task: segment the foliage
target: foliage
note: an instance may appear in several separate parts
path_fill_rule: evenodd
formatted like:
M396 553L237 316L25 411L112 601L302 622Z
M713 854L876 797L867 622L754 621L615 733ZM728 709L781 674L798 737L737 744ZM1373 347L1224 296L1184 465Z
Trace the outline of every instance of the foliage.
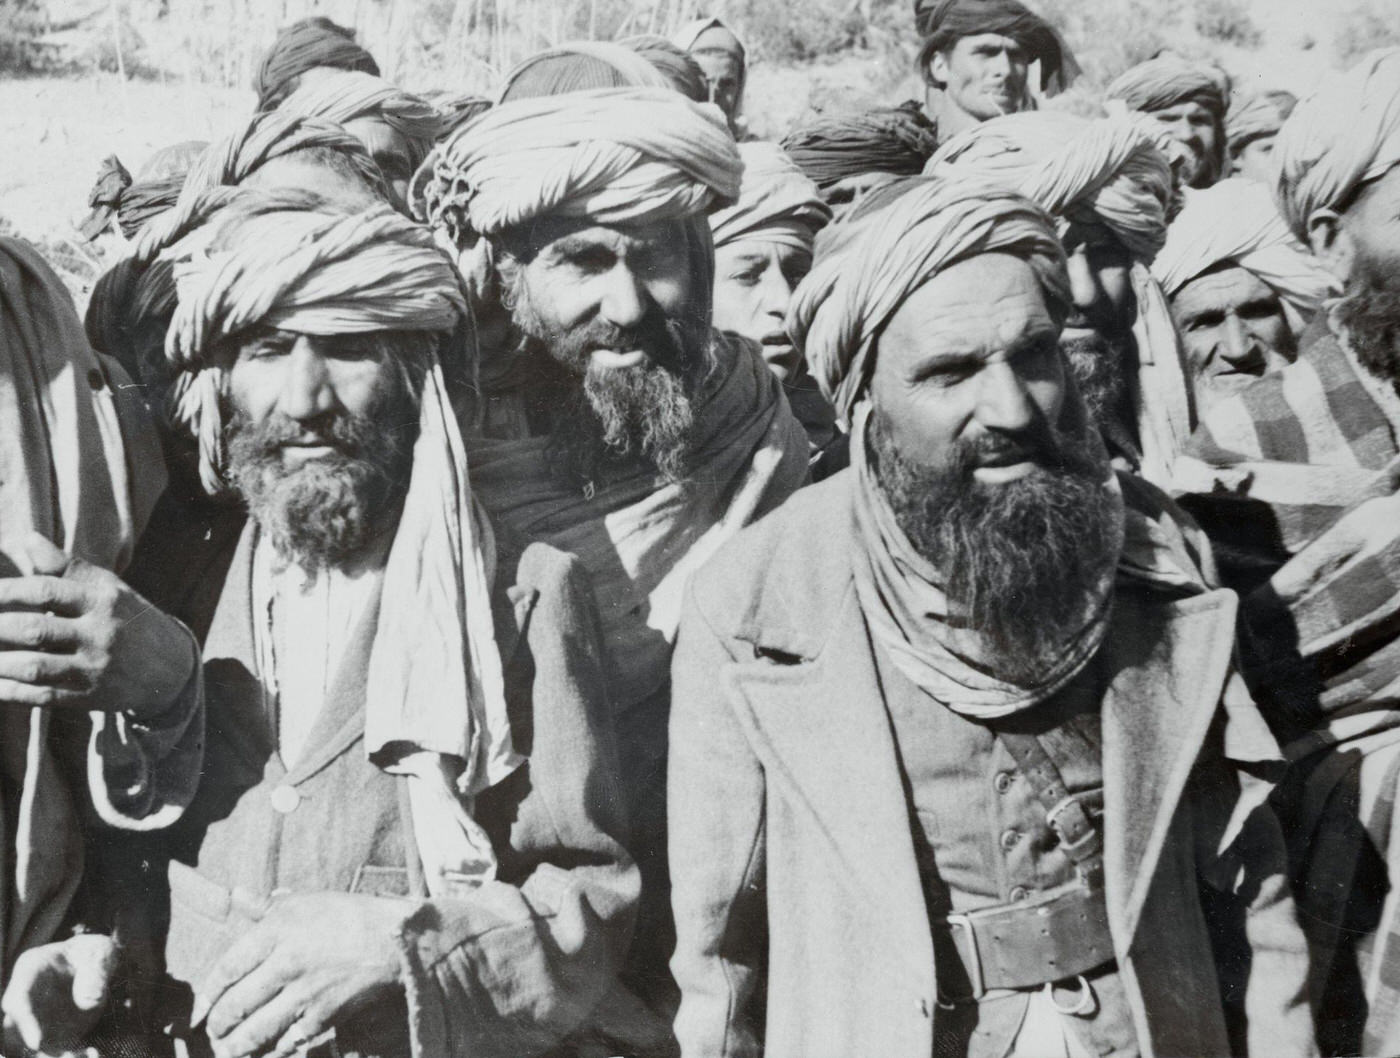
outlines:
M52 57L49 49L45 48L41 39L47 29L47 17L39 0L0 0L0 73L28 73L39 72L49 67Z
M1247 4L1242 0L1197 0L1194 16L1194 26L1202 38L1251 50L1259 47L1263 39L1263 33L1250 16Z
M1363 0L1342 9L1335 14L1337 20L1334 41L1334 49L1341 64L1348 67L1370 50L1400 44L1400 18L1394 4L1383 4L1380 8Z

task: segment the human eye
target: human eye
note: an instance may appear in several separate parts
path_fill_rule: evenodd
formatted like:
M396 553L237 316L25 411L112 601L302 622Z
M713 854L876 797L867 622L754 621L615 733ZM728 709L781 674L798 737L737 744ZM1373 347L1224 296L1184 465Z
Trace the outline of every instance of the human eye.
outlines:
M1219 311L1210 311L1194 316L1187 321L1186 327L1187 331L1199 331L1217 328L1224 323L1224 313Z
M280 336L263 336L249 341L242 346L239 353L239 359L246 361L264 361L286 356L291 350L293 343L291 339Z
M1259 320L1271 318L1278 314L1276 306L1272 302L1266 301L1252 301L1239 306L1237 313L1241 318L1251 320Z
M577 273L584 275L597 275L607 272L616 265L617 258L615 253L606 247L595 245L588 245L567 249L562 256L563 263Z

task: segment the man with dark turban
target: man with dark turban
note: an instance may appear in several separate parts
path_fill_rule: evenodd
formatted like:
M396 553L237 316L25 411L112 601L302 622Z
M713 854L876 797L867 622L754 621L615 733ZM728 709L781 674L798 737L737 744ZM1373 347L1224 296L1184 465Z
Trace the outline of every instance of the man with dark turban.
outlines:
M1298 99L1293 93L1281 90L1271 90L1231 104L1227 115L1226 132L1227 151L1231 174L1267 186L1272 184L1271 156L1274 142L1279 131L1296 106Z
M299 87L307 73L316 71L317 75L329 69L356 71L378 76L381 72L372 55L356 42L353 29L342 26L323 16L314 16L299 20L283 28L262 60L252 85L258 96L258 111L272 110Z
M319 118L340 125L362 142L400 202L405 204L409 179L431 151L445 124L444 116L427 101L373 75L364 72L330 71L303 85L280 102L277 109L289 114Z
M651 63L674 88L693 102L710 102L711 89L704 70L692 56L672 42L658 35L639 35L620 41L621 45L634 51Z
M1225 121L1232 84L1227 74L1212 63L1191 61L1170 52L1165 53L1129 69L1112 82L1106 90L1107 99L1119 101L1127 110L1144 114L1168 133L1182 148L1180 183L1195 188L1208 187L1228 172L1225 163L1226 140Z
M219 190L205 201L226 204L169 247L179 287L164 346L179 379L173 417L198 443L204 488L237 500L210 532L202 522L158 516L129 573L156 605L184 616L201 640L210 719L203 774L186 815L155 849L132 851L169 882L170 918L158 935L169 980L155 984L161 1017L200 1054L346 1053L383 1058L536 1055L564 1048L613 985L636 903L637 870L626 854L595 608L579 563L551 547L496 539L475 497L442 349L468 312L459 278L428 232L382 205L363 212L338 212L311 196Z
M697 19L682 26L673 37L673 43L694 60L702 71L707 89L706 99L721 108L737 138L743 136L744 124L742 116L747 75L747 50L735 31L721 19L710 17Z
M1235 596L1208 586L1208 553L1159 492L1111 467L1059 353L1058 331L1072 304L1055 223L1028 200L998 189L917 178L876 193L845 225L832 229L791 310L792 330L823 390L852 422L852 467L806 490L730 543L690 581L674 663L670 763L672 872L678 937L673 967L683 995L677 1025L683 1056L764 1055L774 1058L1222 1055L1231 1053L1211 928L1237 920L1247 941L1245 1005L1251 1054L1307 1054L1311 1027L1301 987L1306 965L1287 887L1278 827L1262 791L1242 768L1277 751L1231 668Z
M1081 72L1073 55L1052 25L1016 0L914 0L915 27L921 39L917 65L926 86L924 111L937 124L940 142L988 118L1035 108L1028 79L1031 64L1039 63L1041 92L1052 96L1067 87Z
M1287 228L1266 188L1252 181L1233 178L1187 195L1184 207L1169 228L1166 243L1153 261L1152 270L1167 297L1184 355L1198 416L1205 416L1219 399L1242 390L1264 374L1282 369L1297 358L1297 337L1323 302L1337 290L1335 280Z
M1248 592L1243 609L1245 659L1263 707L1295 765L1291 828L1298 874L1296 883L1314 951L1312 990L1324 1050L1333 1054L1390 1054L1400 1051L1400 885L1400 846L1393 829L1400 747L1395 701L1400 679L1400 641L1395 637L1396 600L1400 598L1400 346L1400 293L1395 276L1400 247L1394 220L1400 213L1400 49L1372 52L1348 72L1329 75L1294 111L1275 142L1276 196L1286 223L1342 288L1304 335L1296 362L1221 401L1206 416L1178 470L1177 488L1216 544L1223 573Z
M1126 117L1090 119L1063 112L1040 111L990 120L947 142L929 164L927 172L979 186L1000 186L1025 194L1056 218L1068 261L1074 309L1063 330L1061 342L1094 422L1099 426L1113 456L1155 484L1167 485L1176 456L1187 441L1194 422L1189 384L1166 300L1148 267L1165 240L1173 189L1169 164L1147 132Z
M643 870L643 910L630 984L662 1007L670 987L664 964L670 945L664 850L664 790L670 659L685 582L722 542L789 497L805 480L808 443L755 343L711 328L714 257L706 212L736 199L743 163L718 110L692 103L668 87L596 89L504 102L453 137L443 148L425 198L427 220L458 249L460 267L481 300L500 301L510 309L510 337L484 352L483 387L489 406L484 439L472 446L472 477L489 511L502 522L580 557L599 594L633 835L632 848Z
M178 196L189 168L207 144L203 141L185 141L159 150L149 159L134 178L114 154L104 160L88 199L89 213L79 224L79 232L90 241L112 229L113 220L124 239L131 239L145 223L172 206Z

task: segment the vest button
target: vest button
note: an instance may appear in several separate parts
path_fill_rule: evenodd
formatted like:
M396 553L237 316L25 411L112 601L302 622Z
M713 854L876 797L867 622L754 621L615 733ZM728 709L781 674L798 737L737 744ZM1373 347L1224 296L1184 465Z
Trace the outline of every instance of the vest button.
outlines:
M301 800L301 795L294 787L283 785L273 790L270 796L271 805L278 812L282 814L288 814L296 810Z
M994 779L994 787L997 793L1002 794L1006 794L1010 789L1014 781L1014 776L1012 772L1003 771L997 773Z
M1003 850L1009 851L1015 847L1019 841L1021 836L1017 830L1013 829L1008 829L1001 834L1000 843Z

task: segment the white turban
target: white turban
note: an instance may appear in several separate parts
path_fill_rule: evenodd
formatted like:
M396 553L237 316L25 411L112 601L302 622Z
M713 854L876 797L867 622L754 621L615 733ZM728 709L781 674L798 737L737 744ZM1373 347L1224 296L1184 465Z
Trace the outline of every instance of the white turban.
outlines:
M600 224L644 223L695 216L738 197L742 165L737 148L719 110L707 104L695 104L670 88L629 87L580 91L504 102L455 132L435 156L432 177L422 187L425 218L434 225L490 236L543 215L586 218Z
M1380 177L1400 161L1400 48L1372 52L1347 72L1331 74L1295 109L1275 140L1273 151L1279 205L1286 221L1299 239L1307 239L1309 221L1316 211L1341 207L1361 184Z
M1091 119L1059 111L1034 111L998 117L975 126L946 142L926 165L926 174L978 184L992 184L1021 192L1053 215L1070 220L1092 218L1108 226L1137 259L1149 262L1165 241L1169 206L1172 200L1172 178L1169 163L1140 124L1125 116Z
M276 109L308 117L318 117L341 125L360 118L377 118L406 136L413 149L415 165L421 162L446 126L446 119L432 104L388 81L369 73L346 70L326 70L314 78L310 78L278 104Z
M1204 190L1187 192L1184 207L1170 228L1166 243L1153 264L1153 272L1170 298L1195 277L1224 263L1234 263L1257 276L1294 309L1305 315L1315 312L1324 299L1336 293L1335 280L1290 233L1266 187L1251 181L1232 177Z
M744 168L738 202L715 212L709 217L715 248L746 238L779 242L810 252L817 232L831 220L831 213L818 188L778 145L764 141L751 141L738 145Z
M816 264L795 293L788 317L788 331L806 358L810 372L843 421L849 424L854 408L866 390L874 365L870 353L881 331L910 294L929 279L967 259L993 252L1016 255L1030 263L1050 303L1066 313L1071 300L1063 250L1050 217L1032 202L1010 191L957 182L916 178L876 194L844 223L827 229L819 241Z

